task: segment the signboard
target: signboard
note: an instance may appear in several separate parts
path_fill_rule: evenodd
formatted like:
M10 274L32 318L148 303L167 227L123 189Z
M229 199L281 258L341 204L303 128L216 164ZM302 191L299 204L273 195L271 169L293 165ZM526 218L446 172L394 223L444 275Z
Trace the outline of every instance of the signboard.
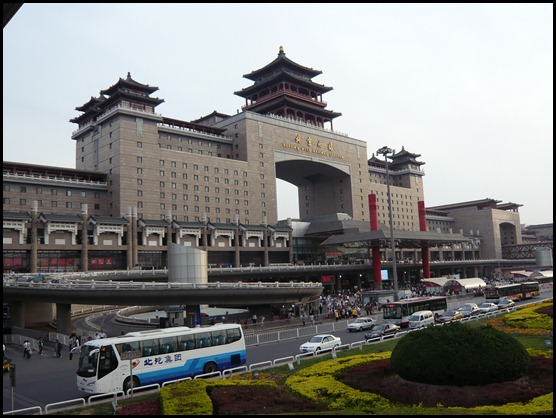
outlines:
M121 356L120 356L122 360L132 360L141 357L141 352L139 351L127 351L129 352L125 352L121 353Z

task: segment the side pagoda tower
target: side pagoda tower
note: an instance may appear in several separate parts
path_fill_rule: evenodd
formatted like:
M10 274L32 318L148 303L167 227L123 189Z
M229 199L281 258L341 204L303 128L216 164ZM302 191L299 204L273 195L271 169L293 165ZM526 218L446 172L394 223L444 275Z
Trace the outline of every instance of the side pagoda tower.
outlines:
M314 82L311 79L323 72L300 65L287 58L282 46L280 46L278 56L275 60L263 67L242 76L252 81L253 85L233 93L246 99L246 105L241 109L261 114L270 114L302 121L323 128L325 123L330 122L330 129L334 129L332 120L342 114L326 109L327 103L322 100L323 94L334 89Z
M98 119L104 116L108 112L117 108L133 110L150 114L154 114L156 106L157 106L165 101L162 99L150 97L150 95L158 90L158 87L151 86L139 83L131 78L129 71L125 79L119 78L118 82L107 89L101 91L99 97L93 97L86 103L74 109L83 113L69 121L79 125L78 133L82 134L81 129L93 128Z

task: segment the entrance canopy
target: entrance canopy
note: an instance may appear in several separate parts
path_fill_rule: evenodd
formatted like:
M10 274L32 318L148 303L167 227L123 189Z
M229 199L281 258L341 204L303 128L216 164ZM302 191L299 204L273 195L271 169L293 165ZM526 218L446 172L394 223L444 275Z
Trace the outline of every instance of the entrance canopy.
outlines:
M446 293L451 292L457 294L462 294L473 291L477 289L483 289L487 286L483 279L477 278L467 278L463 279L449 278L433 278L431 279L424 279L422 281L430 292Z
M395 230L393 235L397 248L421 248L423 242L427 242L428 246L453 243L472 242L472 240L459 233L441 233L426 231L415 231ZM390 242L390 233L389 228L382 226L378 230L370 231L349 233L331 236L322 243L321 246L334 245L342 245L346 247L357 248L370 248L373 242L379 241L382 246L387 247Z

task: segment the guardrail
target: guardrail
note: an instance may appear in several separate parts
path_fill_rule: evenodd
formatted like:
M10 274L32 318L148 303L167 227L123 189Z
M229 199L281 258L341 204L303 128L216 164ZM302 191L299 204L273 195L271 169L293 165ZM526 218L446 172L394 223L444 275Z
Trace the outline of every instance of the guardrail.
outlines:
M195 283L157 282L112 281L114 280L103 281L86 280L69 280L64 283L52 283L50 282L42 283L10 281L4 281L4 287L9 287L43 289L63 289L86 290L155 290L178 289L217 289L260 288L315 288L322 287L322 283L312 282L253 282L244 282L240 281L231 283L227 282Z

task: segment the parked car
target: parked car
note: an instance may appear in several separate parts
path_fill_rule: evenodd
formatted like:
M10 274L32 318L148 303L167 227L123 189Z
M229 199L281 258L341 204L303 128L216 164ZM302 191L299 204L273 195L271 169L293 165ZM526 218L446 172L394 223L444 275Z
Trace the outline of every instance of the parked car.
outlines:
M342 343L340 338L331 334L322 334L320 335L314 335L311 339L300 346L300 351L303 353L313 352L317 353L322 350L338 348Z
M379 324L374 326L371 331L365 334L365 339L370 339L374 338L387 336L395 334L400 330L400 326L393 324L389 324L383 323L385 324Z
M456 309L463 314L465 318L477 315L481 312L479 309L478 305L475 303L467 303Z
M481 313L486 313L495 311L499 308L498 307L495 303L487 302L485 302L479 305L479 307Z
M451 309L446 310L446 311L436 318L436 322L441 323L445 323L462 319L464 316L461 312Z
M499 310L500 309L504 309L511 308L515 306L515 302L513 300L504 298L505 299L500 299L500 300L497 306Z
M347 328L349 332L358 331L360 331L372 329L376 322L373 318L369 317L360 317L356 319L353 322L349 323Z

